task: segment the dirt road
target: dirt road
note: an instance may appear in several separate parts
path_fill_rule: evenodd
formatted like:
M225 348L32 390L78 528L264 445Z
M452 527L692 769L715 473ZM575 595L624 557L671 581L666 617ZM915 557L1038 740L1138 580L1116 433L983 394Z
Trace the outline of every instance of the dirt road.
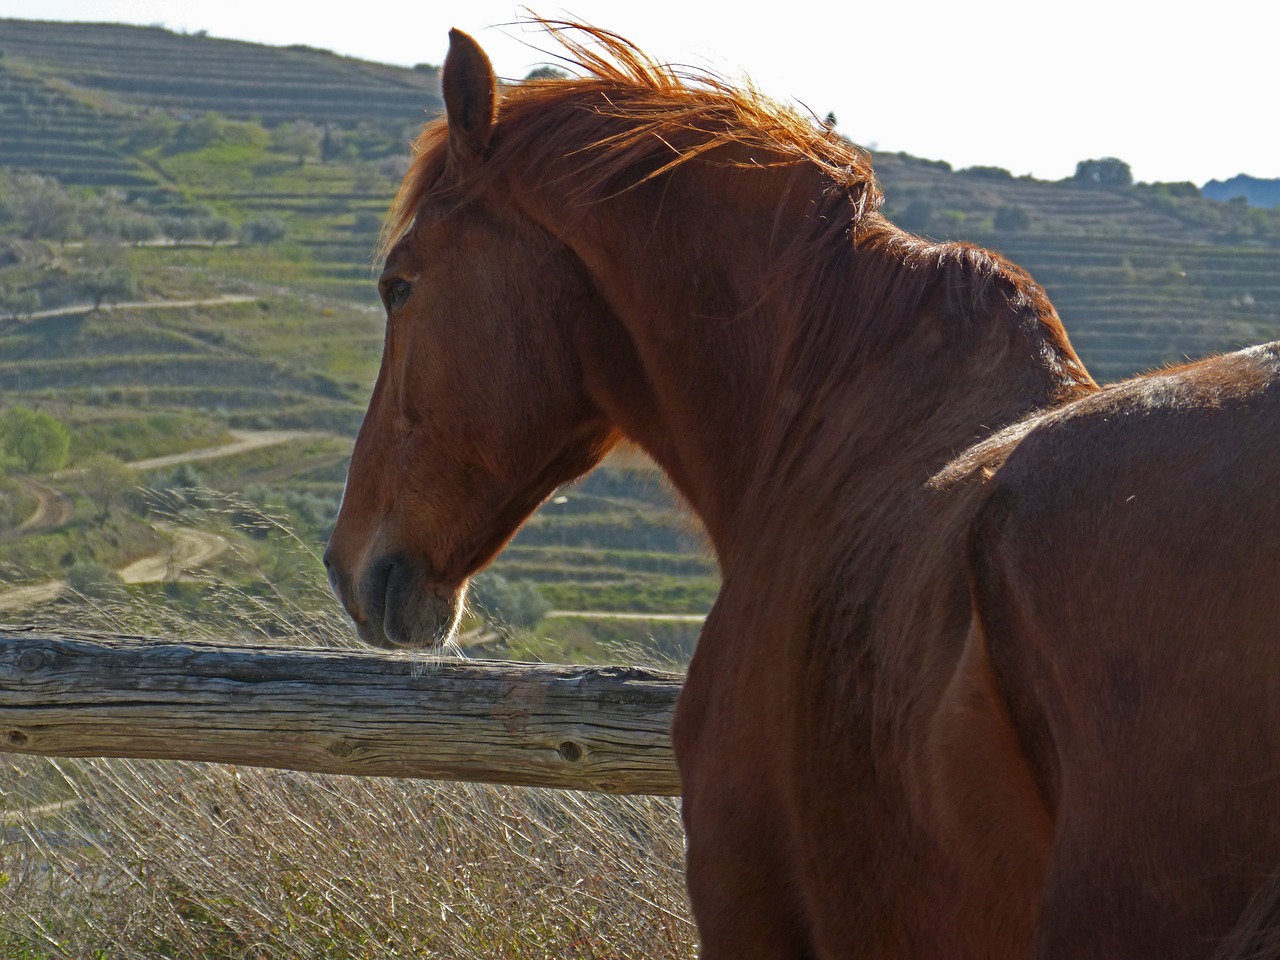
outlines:
M17 482L37 501L37 508L30 517L16 528L16 535L24 535L42 530L51 529L64 525L72 519L74 509L72 499L59 491L31 477L22 476L17 478Z
M98 308L99 312L109 312L113 310L136 309L187 308L206 306L214 306L255 301L257 297L246 295L229 294L212 298L177 300L133 301L114 303L104 303ZM0 320L21 322L25 320L33 320L93 312L92 303L79 303L51 309L35 311L20 318L14 315L0 316Z
M319 431L283 430L259 431L231 430L233 441L227 444L204 448L128 463L127 467L136 470L148 470L243 453L309 437L323 437L329 435ZM73 501L69 496L31 477L21 477L17 479L37 501L36 511L14 531L20 536L65 525L71 521L74 509ZM63 478L76 476L77 470L68 470L56 475Z
M54 600L67 589L66 581L51 581L0 590L0 612L10 612L24 609Z
M165 527L174 537L173 547L168 551L135 561L117 570L123 582L133 584L183 578L190 571L209 563L228 549L226 541L215 534L189 528ZM309 437L322 437L328 434L312 431L231 431L232 443L134 462L126 465L135 470L156 469L179 464L237 454ZM37 511L17 529L17 533L28 534L70 523L73 510L71 498L34 479L22 477L21 481L37 500ZM66 581L49 581L0 590L0 612L12 612L54 600L67 590Z
M127 584L134 584L183 579L187 572L210 563L228 549L227 541L220 536L203 530L166 526L162 527L174 536L173 546L168 552L145 557L121 568L117 572L123 582Z
M183 463L211 459L243 453L300 439L325 437L330 435L317 431L291 430L274 430L258 431L233 430L228 431L234 439L231 443L138 461L126 464L129 468L140 471L175 466Z
M190 572L211 562L229 549L229 545L222 537L206 531L165 525L161 527L173 535L173 545L169 550L140 559L118 569L117 574L125 584L136 584L191 579ZM27 585L0 590L0 613L17 611L55 600L69 588L67 582L59 580Z

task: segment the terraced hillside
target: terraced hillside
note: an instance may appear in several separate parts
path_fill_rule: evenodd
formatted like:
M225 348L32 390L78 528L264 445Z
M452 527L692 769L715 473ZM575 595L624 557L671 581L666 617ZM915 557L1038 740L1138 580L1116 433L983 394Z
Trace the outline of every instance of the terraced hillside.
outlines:
M53 581L86 584L155 555L183 523L200 525L231 543L199 580L119 587L132 595L203 609L232 587L311 608L329 603L316 554L341 496L347 458L377 367L383 331L369 260L381 217L408 160L407 140L439 102L436 71L366 64L310 49L265 47L145 28L0 21L0 417L17 405L53 414L72 432L67 470L32 483L0 478L0 587ZM1022 263L1047 288L1089 368L1102 380L1280 335L1280 213L1206 200L1191 184L1049 183L886 153L874 157L891 218L923 235L977 241ZM489 626L477 625L474 642L550 659L602 657L600 643L648 642L677 657L688 654L697 623L592 619L590 613L697 615L708 610L717 589L716 571L698 533L649 464L622 455L580 484L559 492L504 553L477 592ZM103 455L130 463L227 442L246 431L289 435L268 446L133 472L153 493L102 513L78 476ZM32 489L54 490L71 509L57 524L21 527L40 506Z
M441 109L435 69L408 70L361 61L306 47L279 48L177 33L158 27L0 20L0 47L7 62L106 110L143 112L158 111L191 118L212 111L240 120L258 119L268 126L296 119L353 127L361 123L412 123Z
M1165 365L1280 337L1280 216L1239 203L1217 203L1200 198L1192 184L1146 185L1107 189L1068 182L1047 183L987 170L953 172L945 165L897 155L875 156L876 170L886 194L887 215L919 233L946 239L966 239L997 250L1029 270L1049 293L1086 365L1101 382Z
M212 411L239 425L331 429L350 435L358 424L368 386L367 370L375 363L381 345L380 320L371 310L356 315L318 308L311 316L288 298L262 298L166 308L162 303L54 315L0 326L0 395L29 405L69 411L73 419L114 407ZM342 365L360 373L342 377L325 351L340 348Z
M1073 343L1095 376L1109 381L1154 367L1280 338L1280 250L1210 247L1177 240L1027 238L993 238L1007 254L1028 267L1048 290L1069 329Z
M155 187L155 174L115 145L120 133L118 118L68 92L64 86L51 84L13 60L0 59L0 165L45 172L70 185L92 185L128 189L147 189Z
M276 48L176 34L159 28L0 21L0 165L55 177L61 184L118 189L159 214L225 208L256 193L259 202L237 208L239 221L261 213L280 215L327 245L333 261L367 263L370 229L367 224L355 245L338 229L316 230L333 219L333 203L343 201L348 224L370 191L352 184L353 174L364 185L386 179L370 168L378 161L400 155L422 120L439 109L438 82L434 70L408 70L355 61L317 50ZM290 123L305 122L324 129L324 148L347 159L344 181L317 186L315 171L291 171L283 161L269 168L254 151L228 149L217 119L249 121L273 132ZM239 184L190 178L191 168L206 169L203 160L190 161L201 148L214 160L211 171L235 170L241 177ZM377 200L365 206L374 223L386 201L387 183L379 183ZM242 190L244 179L256 180L252 190Z

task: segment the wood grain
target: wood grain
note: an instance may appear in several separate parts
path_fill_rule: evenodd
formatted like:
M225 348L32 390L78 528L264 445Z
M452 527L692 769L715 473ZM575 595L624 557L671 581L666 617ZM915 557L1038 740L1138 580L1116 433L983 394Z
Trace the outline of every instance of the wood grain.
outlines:
M681 676L629 667L570 666L425 658L421 655L324 648L178 643L143 638L82 634L55 635L24 629L0 628L0 751L63 757L95 756L210 761L352 775L444 779L633 794L678 795L680 785L668 737Z

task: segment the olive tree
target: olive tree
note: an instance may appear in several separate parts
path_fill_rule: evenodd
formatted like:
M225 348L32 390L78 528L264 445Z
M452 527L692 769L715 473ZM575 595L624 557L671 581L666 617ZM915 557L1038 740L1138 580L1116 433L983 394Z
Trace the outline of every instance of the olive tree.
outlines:
M47 472L57 470L65 464L70 445L70 433L67 427L50 414L16 405L0 417L0 449L12 456L27 473Z

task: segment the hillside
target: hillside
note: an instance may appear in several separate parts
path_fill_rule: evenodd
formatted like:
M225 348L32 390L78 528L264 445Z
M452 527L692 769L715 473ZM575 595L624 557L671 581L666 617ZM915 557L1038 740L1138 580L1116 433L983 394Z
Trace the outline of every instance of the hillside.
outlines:
M130 209L151 213L224 216L239 225L256 218L279 218L300 246L281 282L370 303L368 250L407 153L404 146L422 119L440 109L436 68L403 69L367 63L308 48L276 48L142 27L0 20L0 166L34 171L67 185L116 190ZM887 212L902 225L930 236L971 240L998 249L1029 269L1048 289L1088 365L1103 380L1273 336L1279 326L1280 213L1233 202L1212 202L1190 184L1099 186L1016 178L994 168L955 171L942 163L885 153L873 158L888 197ZM201 261L207 273L260 285L268 280L266 266L225 255Z
M1204 199L1192 184L1122 185L1108 188L1069 181L1052 183L1013 177L1004 171L985 168L955 171L945 164L894 154L878 154L872 159L886 196L886 213L903 227L937 238L968 240L999 251L1025 268L1048 290L1082 359L1100 381L1111 381L1162 365L1280 337L1280 212Z
M0 478L0 587L67 582L96 591L117 571L178 549L175 522L215 531L231 545L193 579L119 587L131 596L204 610L228 589L331 610L316 556L341 496L347 456L374 378L382 343L382 314L373 289L371 254L381 218L408 161L407 141L440 103L436 68L391 68L304 48L273 48L147 28L0 20L0 417L18 405L53 415L72 435L64 471L30 481ZM1191 184L1132 185L1121 177L1051 183L888 153L874 155L891 217L918 234L981 243L1024 265L1049 291L1086 363L1100 380L1280 336L1280 212L1207 199ZM539 627L558 639L550 648L532 633L549 611L703 613L715 597L717 574L697 531L646 462L620 458L544 507L480 585L476 641L548 658L603 656L599 644L643 641L677 657L687 654L697 626L558 617ZM259 449L133 473L152 492L117 502L104 519L77 472L103 455L130 464L229 442L233 432L290 431L288 440ZM62 507L57 523L30 522L56 496Z
M19 61L46 79L67 85L69 95L90 96L104 107L181 112L193 116L212 110L236 119L260 119L269 125L290 120L307 119L322 123L396 122L439 109L435 69L411 71L337 56L329 52L301 46L283 48L176 33L159 27L0 20L0 47L11 61Z

